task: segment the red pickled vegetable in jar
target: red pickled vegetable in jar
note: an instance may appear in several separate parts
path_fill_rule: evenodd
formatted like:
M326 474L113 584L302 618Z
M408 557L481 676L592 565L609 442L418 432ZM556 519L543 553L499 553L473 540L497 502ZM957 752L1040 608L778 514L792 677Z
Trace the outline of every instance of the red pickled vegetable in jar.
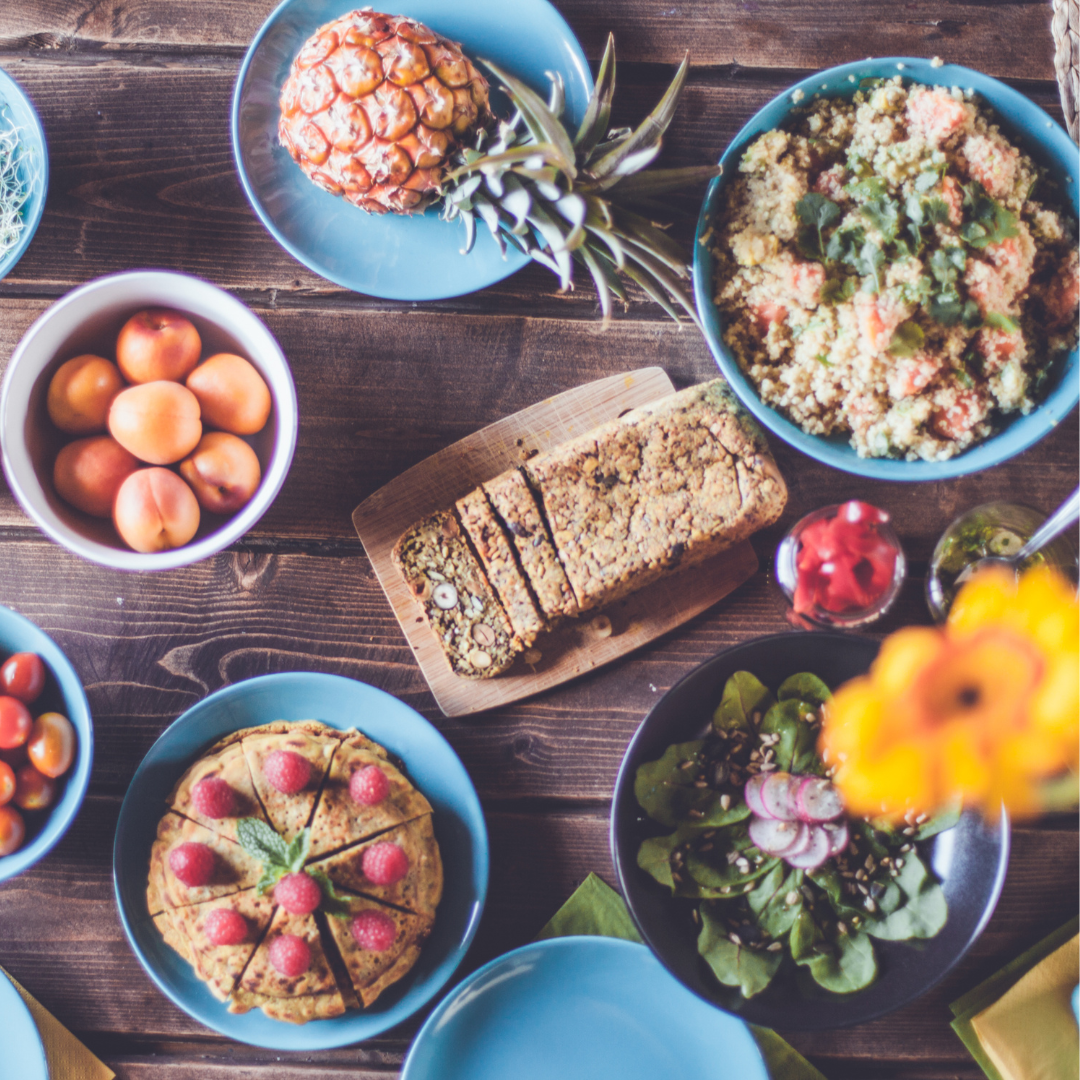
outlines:
M796 558L797 580L792 602L795 612L802 615L812 614L815 607L837 614L863 610L874 606L891 586L896 566L897 551L893 543L879 532L878 526L889 522L889 514L862 501L852 500L839 506L836 515L811 522L798 534L799 550Z

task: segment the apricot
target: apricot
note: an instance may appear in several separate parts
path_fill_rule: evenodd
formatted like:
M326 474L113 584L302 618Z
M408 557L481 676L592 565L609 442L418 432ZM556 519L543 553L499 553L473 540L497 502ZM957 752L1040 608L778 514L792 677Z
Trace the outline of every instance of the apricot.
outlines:
M92 516L110 518L116 494L123 480L141 466L138 459L109 435L101 435L76 440L63 447L57 457L53 472L54 487L59 495L72 506Z
M108 423L109 431L119 444L142 461L156 465L170 464L180 460L194 449L202 435L199 403L192 392L178 383L160 380L129 387L116 396L109 411Z
M190 487L175 473L163 468L146 468L134 472L123 481L115 499L113 510L113 522L122 539L136 551L146 553L171 549L182 546L194 537L200 522L199 504Z
M25 837L25 825L22 817L17 810L9 805L0 807L0 856L7 856L16 851L22 844Z
M223 432L208 432L203 437L191 455L179 464L179 472L190 485L203 509L216 513L232 513L244 506L256 491L261 479L261 467L257 456L250 446L236 435Z
M222 353L212 356L196 368L187 378L186 385L198 397L204 420L209 425L239 435L250 435L261 431L268 419L272 403L269 388L256 368L244 358L235 354Z
M105 431L110 404L125 385L120 370L107 359L91 354L85 354L70 359L60 366L51 379L47 393L47 411L53 423L61 430L70 434L84 435Z
M128 320L120 331L116 346L117 362L120 369L130 382L139 384L162 380L182 381L198 363L202 345L200 336L194 325L178 312L162 308L153 308L138 312Z

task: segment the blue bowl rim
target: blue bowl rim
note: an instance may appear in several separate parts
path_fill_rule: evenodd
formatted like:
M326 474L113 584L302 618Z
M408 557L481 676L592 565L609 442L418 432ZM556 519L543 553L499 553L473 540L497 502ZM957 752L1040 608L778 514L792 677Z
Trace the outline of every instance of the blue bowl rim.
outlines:
M25 631L28 639L17 651L37 652L48 666L59 687L64 700L68 718L75 728L78 738L78 754L73 771L67 777L64 792L59 803L54 807L44 828L29 844L0 859L0 883L20 874L51 851L65 833L81 808L88 787L92 769L94 742L92 717L81 679L70 660L47 633L25 616L11 608L0 605L0 624L10 621L21 631ZM71 683L71 693L64 684L65 680Z
M43 126L39 115L29 95L12 76L0 67L0 106L8 95L19 99L29 114L33 133L40 146L42 160L41 169L41 196L31 200L30 215L24 218L24 226L18 243L0 262L0 279L6 277L22 257L34 237L43 215L48 192L50 166L48 148Z
M480 832L473 836L477 843L473 875L478 884L476 900L464 935L444 962L454 959L440 978L437 972L421 995L421 1000L407 1011L402 1011L398 1001L384 1014L385 1024L358 1038L348 1031L320 1042L318 1049L329 1049L351 1045L372 1038L402 1022L424 1007L446 984L464 959L476 936L486 905L490 874L490 843L483 809L470 776L446 737L424 717L398 698L368 683L331 673L307 671L288 671L257 676L224 686L196 702L177 717L158 737L143 757L139 770L164 740L196 710L202 711L208 706L224 704L250 690L252 684L263 686L316 679L342 683L358 683L413 713L443 745L447 753L459 763L469 785L468 812L480 823ZM123 901L120 874L121 850L126 838L125 820L130 814L129 804L134 786L134 777L122 801L113 843L112 870L113 890L119 918L129 945L144 971L162 994L177 1007L200 1023L231 1038L267 1049L295 1049L285 1045L249 1041L195 1016L144 955ZM295 1030L292 1025L280 1021L283 1035ZM355 1016L368 1015L366 1009ZM315 1048L303 1047L298 1052Z
M241 102L250 66L261 43L285 10L295 4L298 0L281 0L259 28L246 53L238 73L231 98L229 128L233 160L247 199L260 221L281 247L310 271L340 287L357 292L349 283L312 264L311 257L283 234L256 194L248 175L241 151L239 131ZM508 245L501 273L491 279L485 287L497 284L526 266L531 260L519 252L512 245ZM419 302L450 299L479 290L469 289L465 293L449 284L439 295L416 297L409 295L391 295L384 292L362 294L384 299ZM585 56L579 41L560 11L548 0L538 0L550 9L554 21L560 25L568 40L576 43L579 63ZM591 72L586 59L582 70L591 93L592 85Z
M860 476L890 481L925 482L954 478L993 467L1025 451L1049 433L1080 402L1080 381L1077 377L1078 349L1069 353L1055 389L1026 416L1017 416L985 441L943 462L910 461L886 458L859 458L841 436L830 440L808 434L762 400L722 341L719 314L711 296L713 257L703 237L711 223L724 184L737 174L732 166L750 138L782 122L782 116L769 125L761 117L786 101L788 113L797 106L790 98L798 90L806 96L799 104L809 104L823 81L855 76L852 92L858 88L858 78L899 76L926 84L971 87L996 114L1002 102L1043 122L1020 131L1013 122L1001 118L1011 137L1026 145L1037 144L1047 153L1077 155L1077 147L1058 123L1028 97L997 79L961 65L947 64L935 68L929 60L915 57L878 57L824 69L790 86L757 111L730 142L720 160L725 172L710 182L699 216L695 234L693 276L695 301L707 343L720 370L744 405L768 430L798 450L827 465ZM1074 165L1070 184L1062 184L1062 191L1075 199L1080 189L1080 172Z

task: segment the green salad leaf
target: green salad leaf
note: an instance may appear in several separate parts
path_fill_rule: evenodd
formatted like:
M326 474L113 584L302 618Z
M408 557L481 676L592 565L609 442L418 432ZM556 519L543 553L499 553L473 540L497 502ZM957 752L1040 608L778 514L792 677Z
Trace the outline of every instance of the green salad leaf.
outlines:
M838 933L831 943L832 951L815 956L806 963L815 981L825 989L842 994L851 993L865 988L873 982L877 974L877 964L872 943L868 935L860 931Z
M750 672L737 671L726 681L720 702L713 714L713 726L716 730L727 731L738 729L751 730L755 713L764 714L774 702L773 694Z
M811 673L804 672L793 675L786 679L777 690L777 700L782 701L797 699L819 706L824 704L831 699L832 694L828 686L819 678Z
M799 889L804 877L803 870L789 868L781 862L771 868L768 873L762 876L753 890L745 895L750 908L757 918L758 927L773 938L780 938L791 929L803 905L804 898Z
M771 981L783 960L783 950L751 949L746 945L732 941L726 923L710 904L703 904L701 910L702 928L698 937L698 950L723 985L737 987L745 998L749 998L765 989Z
M814 724L818 717L818 706L795 698L789 698L776 704L765 714L760 727L761 734L777 734L779 738L772 748L777 769L790 772L799 771L807 764L807 754L816 757L817 730Z

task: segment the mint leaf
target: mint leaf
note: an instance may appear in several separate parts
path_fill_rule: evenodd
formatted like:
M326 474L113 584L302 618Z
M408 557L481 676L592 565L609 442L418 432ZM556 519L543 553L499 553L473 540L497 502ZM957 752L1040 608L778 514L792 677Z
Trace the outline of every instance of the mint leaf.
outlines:
M922 349L925 339L925 334L921 327L913 321L909 320L899 325L894 332L888 348L891 354L898 357L910 357Z
M306 828L301 832L286 846L285 861L288 872L297 872L301 870L307 858L310 846L310 828Z
M257 892L260 896L264 895L274 887L283 875L287 872L285 868L281 866L275 866L271 867L265 866L256 887Z
M280 867L286 872L289 868L286 843L282 837L264 821L250 817L240 820L237 824L237 837L241 845L247 853L264 864L267 869Z
M352 913L349 903L337 893L330 878L322 870L308 870L309 875L319 884L323 894L323 899L321 905L321 910L328 915L344 919L349 919Z
M1015 333L1020 331L1020 324L1012 318L1004 314L991 312L985 315L984 321L986 325L1010 333Z

